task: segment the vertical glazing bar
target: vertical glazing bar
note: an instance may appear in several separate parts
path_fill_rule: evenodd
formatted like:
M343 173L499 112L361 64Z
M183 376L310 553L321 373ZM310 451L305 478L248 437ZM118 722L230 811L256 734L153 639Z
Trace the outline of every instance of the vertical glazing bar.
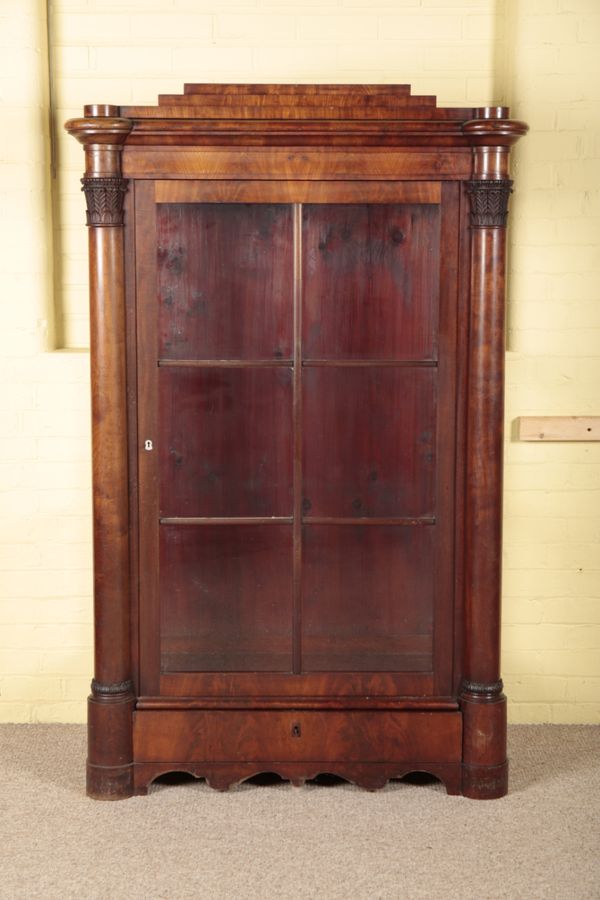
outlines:
M293 651L293 674L300 674L302 657L301 638L302 590L302 448L303 444L302 425L302 204L294 204L294 252L293 305L294 330L293 411L294 446L293 568L293 620L292 629Z

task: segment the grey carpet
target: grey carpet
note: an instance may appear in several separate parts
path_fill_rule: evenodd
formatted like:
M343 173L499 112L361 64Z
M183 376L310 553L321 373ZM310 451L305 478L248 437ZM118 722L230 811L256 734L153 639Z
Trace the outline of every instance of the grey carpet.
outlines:
M286 900L438 900L515 900L600 898L600 728L592 726L513 726L510 730L511 794L500 801L477 802L447 796L437 783L417 786L395 781L378 793L367 793L346 784L304 786L245 784L223 795L198 782L155 786L148 796L115 803L92 802L84 796L85 729L75 725L0 725L0 898L171 900L182 898Z

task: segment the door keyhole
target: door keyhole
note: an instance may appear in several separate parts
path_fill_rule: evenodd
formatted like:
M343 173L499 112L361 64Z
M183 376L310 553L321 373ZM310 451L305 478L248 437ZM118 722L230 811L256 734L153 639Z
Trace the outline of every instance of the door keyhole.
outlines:
M297 737L297 738L301 737L301 728L300 724L297 723L292 726L292 730L291 731L292 737Z

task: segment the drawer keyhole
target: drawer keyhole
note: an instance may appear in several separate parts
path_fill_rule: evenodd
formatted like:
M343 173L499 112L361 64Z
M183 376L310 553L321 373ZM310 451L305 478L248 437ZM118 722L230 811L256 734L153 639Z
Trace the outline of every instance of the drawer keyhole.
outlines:
M300 724L297 723L292 726L291 734L292 736L297 738L301 737L301 728Z

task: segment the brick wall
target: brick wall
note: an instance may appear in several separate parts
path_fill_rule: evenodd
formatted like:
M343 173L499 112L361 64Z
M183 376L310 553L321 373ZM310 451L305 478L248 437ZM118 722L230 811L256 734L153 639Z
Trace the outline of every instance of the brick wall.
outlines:
M527 444L510 440L513 419L519 415L600 414L600 52L600 6L593 0L527 0L509 5L506 27L510 47L506 87L514 115L527 119L533 130L517 149L514 171L517 180L512 211L509 290L509 352L507 360L507 436L505 481L504 670L513 721L600 721L600 443Z
M85 348L87 341L87 246L79 181L83 164L82 149L62 132L62 122L88 102L153 103L158 93L180 92L184 81L298 81L411 82L415 92L437 94L440 104L507 102L534 127L515 156L517 185L511 216L510 351L508 355L504 665L512 721L600 721L600 496L600 444L525 445L510 440L512 421L519 414L598 413L600 301L600 190L600 80L597 59L600 19L595 0L469 0L410 0L267 2L260 0L55 0L51 22L58 174L54 187L54 228L50 228L44 4L36 0L6 0L0 9L0 102L13 137L3 153L0 187L2 210L2 327L0 424L0 721L82 721L92 664L88 374L87 353L49 347Z
M43 5L33 0L0 5L0 102L2 106L2 140L0 176L0 269L1 275L0 338L0 721L81 721L91 665L90 542L90 468L87 353L47 352L53 341L52 242L49 179L48 89Z
M379 5L353 1L324 3L278 2L176 0L172 2L115 2L62 0L53 4L52 31L58 123L81 112L82 105L89 102L154 104L159 93L181 93L184 81L237 81L412 82L415 93L436 94L441 104L479 104L494 95L493 60L502 35L496 24L494 0L472 0L468 2L384 2ZM86 347L88 328L85 297L87 273L87 246L78 181L83 163L79 145L59 129L59 178L60 228L58 244L60 332L67 347Z

